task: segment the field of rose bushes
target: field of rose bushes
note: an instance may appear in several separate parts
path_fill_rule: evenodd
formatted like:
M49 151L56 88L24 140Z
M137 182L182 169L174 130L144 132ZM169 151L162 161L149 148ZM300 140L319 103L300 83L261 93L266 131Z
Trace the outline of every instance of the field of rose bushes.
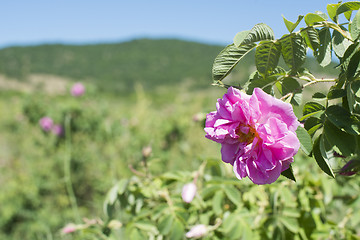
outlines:
M39 90L30 94L13 91L1 91L0 98L0 180L1 185L0 204L0 239L184 239L197 235L189 231L194 226L198 226L197 231L204 231L203 239L360 239L360 201L358 197L359 187L357 176L347 177L342 176L332 179L318 169L312 160L303 154L296 155L293 167L297 183L282 176L273 184L258 186L246 179L238 181L230 168L221 161L220 146L204 137L204 114L215 109L215 100L223 95L226 90L210 86L201 90L194 90L186 86L159 88L150 92L145 91L141 85L136 85L134 93L116 95L99 92L93 86L84 84L85 94L70 93L71 83L68 93L59 95L49 95ZM196 181L196 196L187 200L181 193L184 185ZM58 129L48 128L40 120L44 117L51 118L52 124ZM294 112L301 115L301 107Z

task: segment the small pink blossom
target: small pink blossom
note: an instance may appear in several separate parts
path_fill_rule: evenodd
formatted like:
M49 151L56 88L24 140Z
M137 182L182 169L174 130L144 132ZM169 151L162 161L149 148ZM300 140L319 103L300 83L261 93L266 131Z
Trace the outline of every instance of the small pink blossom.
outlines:
M75 224L71 223L67 224L62 230L61 229L62 233L66 234L74 232L77 230L77 226Z
M273 97L259 88L255 88L253 94L250 96L236 88L230 87L222 99L218 99L216 106L217 110L208 114L206 118L205 130L207 138L219 143L222 145L221 152L223 162L232 164L235 175L239 179L247 177L256 184L269 184L273 182L280 176L281 172L289 168L294 156L298 151L300 144L295 132L299 124L293 110L291 105Z
M46 117L41 118L39 121L39 123L42 129L47 132L51 130L53 126L53 120L49 117L46 116Z
M202 224L198 224L200 225L195 225L195 226L191 228L189 232L187 232L185 236L188 238L198 238L202 237L206 235L208 231L207 226Z
M76 83L72 86L71 91L71 95L75 97L77 97L82 96L85 92L85 86L81 83Z
M59 124L55 124L54 126L53 124L52 130L51 128L53 134L55 134L55 135L60 137L61 136L63 135L64 131L63 132L63 127Z
M182 198L184 202L189 203L192 201L196 194L197 188L195 184L196 183L191 182L191 183L186 184L183 186L182 193Z

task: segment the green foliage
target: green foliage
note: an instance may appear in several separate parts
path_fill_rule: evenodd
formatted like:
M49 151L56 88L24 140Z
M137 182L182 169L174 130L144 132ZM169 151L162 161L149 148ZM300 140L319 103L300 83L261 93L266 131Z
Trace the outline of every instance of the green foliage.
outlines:
M136 83L142 84L146 89L152 89L160 85L173 85L190 79L195 87L203 87L208 86L208 81L211 76L211 63L216 54L221 50L223 46L210 45L178 40L164 39L155 40L147 39L139 39L126 42L110 44L78 45L62 45L58 44L21 47L11 47L0 50L0 73L10 77L25 81L33 74L48 74L65 77L73 80L90 82L96 85L99 89L114 92L127 92L132 91Z
M218 161L210 159L204 160L197 170L193 172L183 171L173 171L158 175L145 175L145 172L140 172L135 176L120 180L108 193L104 207L112 209L107 222L111 222L114 218L122 223L122 227L117 229L104 228L112 231L105 231L108 238L130 238L135 237L154 239L184 239L184 233L196 225L201 224L205 225L207 229L201 239L341 239L346 237L350 239L359 239L356 235L356 227L360 222L356 212L358 208L358 200L345 202L339 199L356 196L356 192L350 192L359 188L354 178L342 186L344 179L332 180L323 175L319 175L309 171L310 162L301 156L296 162L303 162L296 165L295 170L303 173L297 180L297 184L292 184L284 178L271 185L265 186L255 186L245 179L241 182L232 178L231 168ZM181 187L195 178L198 189L194 200L189 203L183 202L181 196ZM336 206L343 206L347 203L347 212L341 212ZM346 220L346 227L339 223ZM127 187L119 189L125 182Z
M299 120L304 122L304 128L297 129L297 134L304 152L308 155L312 155L321 169L331 177L336 177L330 163L342 160L334 155L349 159L360 153L360 115L359 108L360 70L359 35L360 2L354 2L327 4L327 14L321 12L309 13L304 16L300 15L295 23L290 21L283 17L284 22L289 32L277 40L271 36L271 40L255 42L261 38L254 38L251 48L255 49L255 60L257 71L248 76L247 80L237 84L228 85L219 83L229 74L240 61L239 57L236 62L229 60L231 54L225 51L221 52L215 60L213 66L213 71L223 66L232 65L225 71L219 71L213 78L217 85L225 87L234 86L245 89L246 93L251 94L254 88L258 87L270 94L292 104L304 108ZM312 50L315 57L321 67L329 66L332 61L332 56L336 56L339 62L337 76L332 79L317 78L306 68L305 63L309 57L306 53L308 49ZM251 33L255 36L265 36L264 30L255 27L251 30L242 32L235 37L236 43L232 48L232 52L239 52L246 35ZM325 86L320 93L310 89L315 88L315 84L323 84L329 82L332 86ZM339 24L338 19L342 13L349 22ZM308 99L303 102L303 96L308 94L309 90L313 95L313 99ZM294 32L304 19L305 26ZM280 68L283 60L287 68ZM283 174L291 178L290 171ZM351 18L352 11L358 12ZM276 230L283 234L281 228ZM222 59L220 64L218 58Z

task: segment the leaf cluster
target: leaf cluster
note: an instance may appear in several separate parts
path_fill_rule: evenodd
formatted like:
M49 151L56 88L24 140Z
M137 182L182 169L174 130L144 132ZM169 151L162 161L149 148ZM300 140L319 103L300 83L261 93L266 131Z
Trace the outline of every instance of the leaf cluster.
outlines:
M292 104L303 108L303 116L298 119L304 124L304 129L299 127L297 134L304 152L309 156L313 156L321 169L331 177L336 177L330 163L337 157L346 158L360 156L360 67L360 50L359 46L360 32L360 2L354 1L327 5L327 13L317 12L298 16L296 22L292 22L282 16L289 33L276 40L272 29L264 23L257 24L250 30L239 32L234 38L233 44L226 46L215 59L213 66L213 84L225 87L230 87L224 80L241 61L245 56L254 51L256 71L252 73L244 83L231 85L252 94L253 88L260 88L272 95ZM327 66L333 61L333 57L337 57L338 67L337 65L338 75L335 79L317 78L303 65L309 57L307 51L311 51L321 67ZM303 101L305 89L312 95L310 100ZM324 91L315 90L314 85L323 84ZM289 170L283 174L294 180L293 174ZM281 59L286 63L285 69L279 65ZM303 21L304 26L295 31ZM340 23L340 19L344 19L345 23Z

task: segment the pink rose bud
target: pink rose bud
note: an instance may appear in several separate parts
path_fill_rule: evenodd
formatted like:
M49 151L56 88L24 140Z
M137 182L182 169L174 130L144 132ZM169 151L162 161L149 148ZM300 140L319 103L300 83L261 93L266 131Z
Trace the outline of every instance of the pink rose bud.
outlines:
M62 136L63 134L63 127L61 125L57 124L53 126L52 129L52 133L58 136Z
M49 117L44 117L40 119L39 122L40 125L43 130L46 131L46 132L51 130L53 126L53 120Z
M67 224L62 230L62 233L66 234L74 232L78 229L77 228L75 224L69 223L71 224Z
M196 185L192 182L185 185L184 186L182 190L182 198L186 203L190 203L192 201L196 194L197 189Z
M191 228L189 232L187 232L185 236L188 238L199 238L205 236L207 232L207 226L206 226L202 224L198 224L200 225L195 225L195 226Z
M72 86L71 91L71 95L75 97L77 97L82 96L85 92L85 88L83 84L81 83L76 83Z

